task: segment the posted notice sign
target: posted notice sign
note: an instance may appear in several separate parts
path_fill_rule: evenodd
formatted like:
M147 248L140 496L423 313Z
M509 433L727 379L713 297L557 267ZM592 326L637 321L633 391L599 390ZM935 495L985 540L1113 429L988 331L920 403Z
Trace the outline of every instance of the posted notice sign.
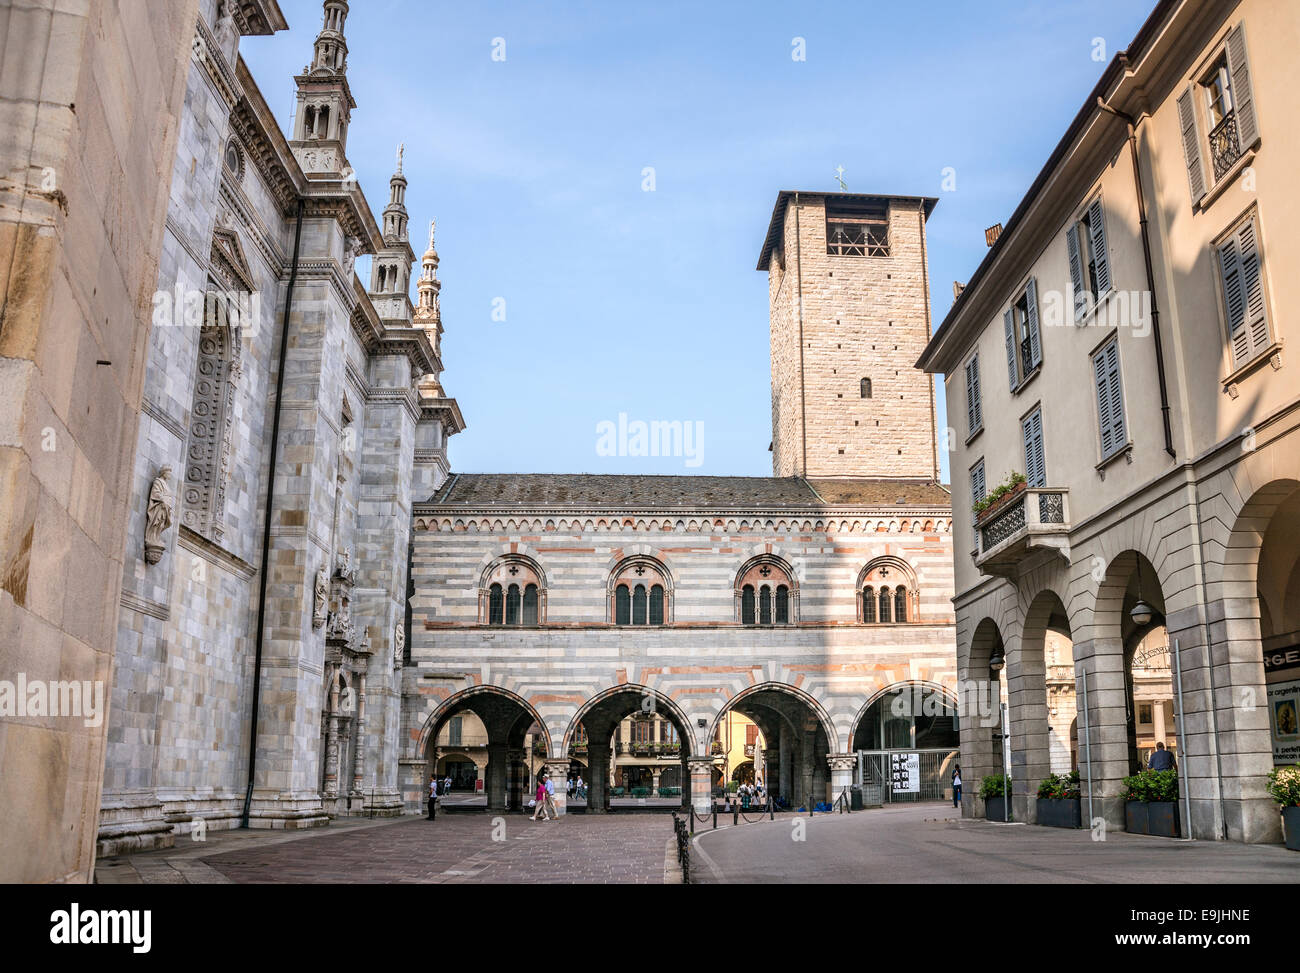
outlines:
M919 753L892 753L890 757L891 765L891 787L894 793L919 793L920 783Z

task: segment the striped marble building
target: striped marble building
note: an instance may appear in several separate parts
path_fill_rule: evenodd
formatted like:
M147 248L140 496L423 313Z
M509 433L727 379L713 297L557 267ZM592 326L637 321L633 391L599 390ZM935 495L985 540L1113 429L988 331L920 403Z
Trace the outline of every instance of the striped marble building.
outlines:
M950 701L956 680L950 494L937 480L933 389L910 365L929 335L923 230L933 199L782 192L760 258L771 294L774 477L454 474L414 512L412 585L399 760L404 802L414 809L433 771L434 741L451 716L472 710L488 728L488 807L512 806L522 798L525 735L543 738L552 777L568 776L577 740L586 744L580 772L593 785L589 809L602 810L614 728L631 713L666 715L681 741L681 778L696 805L708 803L714 762L709 745L724 714L734 709L759 724L769 785L795 806L836 797L854 778L854 752L880 743L864 718L889 693L912 687Z

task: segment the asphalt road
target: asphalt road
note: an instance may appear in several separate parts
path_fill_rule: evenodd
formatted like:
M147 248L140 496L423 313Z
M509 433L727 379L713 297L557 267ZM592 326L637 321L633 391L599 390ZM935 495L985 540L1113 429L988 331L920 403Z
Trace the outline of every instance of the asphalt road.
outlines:
M933 805L891 807L846 815L832 814L807 817L778 816L777 820L697 833L693 847L692 881L700 883L1204 883L1300 883L1300 855L1279 845L1253 846L1227 842L1181 841L1111 832L1104 841L1093 841L1090 832L960 819L952 807Z

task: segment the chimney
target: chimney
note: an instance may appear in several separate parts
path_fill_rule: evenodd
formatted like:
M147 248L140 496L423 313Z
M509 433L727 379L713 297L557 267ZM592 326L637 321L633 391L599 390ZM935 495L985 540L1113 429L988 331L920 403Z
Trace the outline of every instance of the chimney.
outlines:
M1000 222L986 229L985 233L986 245L991 248L997 241L1002 233L1003 227Z

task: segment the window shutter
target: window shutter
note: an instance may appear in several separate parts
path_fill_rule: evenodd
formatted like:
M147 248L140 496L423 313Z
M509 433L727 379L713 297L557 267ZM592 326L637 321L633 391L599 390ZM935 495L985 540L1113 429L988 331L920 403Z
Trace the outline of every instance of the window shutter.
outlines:
M1205 193L1206 188L1194 99L1194 86L1189 84L1182 95L1177 99L1177 105L1186 165L1188 172L1191 195L1193 203L1198 202Z
M1045 485L1045 470L1041 416L1041 410L1037 409L1022 421L1022 428L1026 466L1027 487L1039 487Z
M968 435L973 433L982 426L978 365L978 357L976 354L966 366L966 377L968 408Z
M1253 98L1252 80L1247 57L1243 26L1239 24L1230 32L1226 46L1230 81L1237 121L1237 131L1239 147L1243 151L1253 145L1260 138Z
M1082 261L1078 241L1078 224L1073 224L1068 229L1066 234L1070 277L1073 295L1074 313L1076 321L1083 317L1087 309L1087 302L1084 296L1084 287Z
M983 460L971 471L972 503L977 502L984 499L986 495L985 482L985 473Z
M1097 396L1102 458L1106 458L1127 444L1118 357L1118 341L1112 341L1094 357L1094 373Z
M1017 355L1013 310L1008 309L1004 316L1004 324L1007 359L1009 374L1010 389L1014 391L1018 386Z
M1234 370L1252 359L1269 345L1269 329L1264 298L1257 230L1254 218L1246 220L1234 234L1218 247L1219 265L1227 322L1232 366Z
M1101 200L1099 196L1089 207L1089 217L1092 253L1096 271L1098 300L1111 289L1111 281L1109 272L1104 223L1104 214Z
M1094 357L1094 375L1096 390L1102 458L1108 457L1114 448L1112 427L1113 423L1110 411L1105 349Z
M1037 299L1036 279L1030 278L1026 291L1027 299L1027 326L1032 366L1037 367L1041 362L1041 348L1039 328L1039 319Z
M1244 222L1236 234L1240 264L1245 318L1244 323L1249 339L1251 359L1261 353L1269 344L1269 329L1264 294L1256 223L1253 217Z

